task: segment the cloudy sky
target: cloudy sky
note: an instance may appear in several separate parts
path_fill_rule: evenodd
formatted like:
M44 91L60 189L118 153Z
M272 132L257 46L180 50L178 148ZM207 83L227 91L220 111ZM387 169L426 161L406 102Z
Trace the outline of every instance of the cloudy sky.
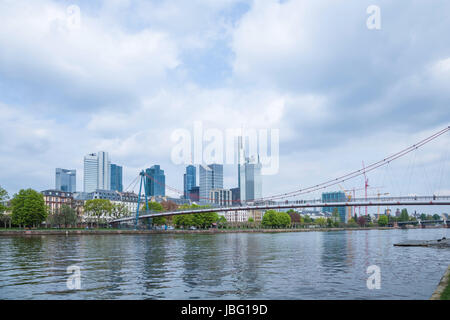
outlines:
M171 153L175 144L170 138L175 130L192 130L195 121L201 121L203 127L225 131L230 128L279 129L279 171L263 178L263 195L268 196L316 184L383 158L450 125L450 44L447 36L450 30L450 3L445 0L428 1L300 0L279 1L271 0L199 0L143 1L121 0L95 1L36 1L0 0L0 184L12 194L23 188L42 190L54 187L54 171L56 167L77 169L77 188L82 189L83 155L101 150L108 151L113 162L124 166L124 188L128 187L141 169L158 163L166 171L166 184L181 190L184 166L173 163ZM369 175L370 193L411 194L450 193L450 134L447 133L427 146ZM368 29L366 22L370 15L366 11L370 5L378 5L381 11L381 29ZM228 164L225 169L225 187L236 187L237 167ZM363 188L363 178L341 184L344 189Z

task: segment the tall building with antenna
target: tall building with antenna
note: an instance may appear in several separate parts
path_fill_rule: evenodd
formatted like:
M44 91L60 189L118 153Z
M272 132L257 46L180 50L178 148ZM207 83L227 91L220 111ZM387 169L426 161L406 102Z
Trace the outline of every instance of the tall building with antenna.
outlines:
M246 197L245 176L245 152L243 143L243 139L242 135L238 137L238 180L239 196L239 200L241 201L245 201Z
M262 166L258 154L255 161L255 156L250 157L246 157L243 137L239 135L238 140L238 177L239 199L241 203L258 200L262 198L262 181L261 172Z

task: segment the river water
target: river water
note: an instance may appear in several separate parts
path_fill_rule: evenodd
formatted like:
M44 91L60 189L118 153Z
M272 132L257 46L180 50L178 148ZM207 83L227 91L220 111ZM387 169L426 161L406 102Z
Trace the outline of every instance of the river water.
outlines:
M0 237L0 299L429 299L450 262L450 250L445 249L414 247L393 247L394 243L406 240L430 240L445 237L450 238L450 229L432 229L400 230L391 230L279 233L191 234L169 235L101 235ZM373 264L380 268L380 289L367 289L367 268ZM81 288L73 290L66 282L73 273L66 273L69 266L79 267Z

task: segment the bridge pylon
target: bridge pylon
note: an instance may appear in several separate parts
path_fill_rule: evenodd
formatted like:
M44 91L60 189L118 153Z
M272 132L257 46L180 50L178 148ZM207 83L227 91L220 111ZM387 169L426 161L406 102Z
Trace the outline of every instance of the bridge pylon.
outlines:
M138 200L136 212L135 225L135 230L137 230L138 226L139 218L139 214L140 206L142 191L142 186L144 186L144 190L145 204L148 211L149 207L149 206L147 194L147 185L145 181L145 174L144 170L142 170L139 175L140 175L140 184L138 196Z

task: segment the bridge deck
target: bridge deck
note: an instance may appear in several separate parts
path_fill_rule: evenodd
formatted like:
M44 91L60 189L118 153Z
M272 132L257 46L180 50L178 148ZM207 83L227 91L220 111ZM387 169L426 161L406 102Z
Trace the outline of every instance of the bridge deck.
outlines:
M284 209L330 207L355 207L378 206L396 206L400 205L405 206L446 205L450 205L450 196L434 196L430 197L415 197L383 198L374 198L361 201L361 199L354 199L353 201L343 202L322 202L318 200L313 200L308 202L300 201L295 201L273 204L266 204L246 206L215 207L199 209L182 210L140 215L138 219L141 219L188 214L218 212L225 212L241 210L251 211L252 210L268 210L273 209L277 210ZM111 222L123 222L135 220L135 217L128 217L114 220Z

